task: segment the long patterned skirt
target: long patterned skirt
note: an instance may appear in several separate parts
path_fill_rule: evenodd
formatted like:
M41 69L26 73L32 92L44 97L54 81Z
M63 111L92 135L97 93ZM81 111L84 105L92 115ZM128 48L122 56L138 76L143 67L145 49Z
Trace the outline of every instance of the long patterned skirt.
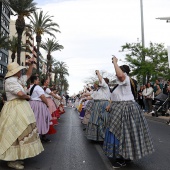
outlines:
M46 104L41 101L29 101L30 104L35 116L36 122L36 123L38 130L39 134L43 135L47 133L49 130L50 125L50 121L52 118L49 110L46 105Z
M121 156L126 159L136 160L141 158L145 156L146 155L151 154L154 150L152 141L147 122L144 116L144 114L137 102L129 101L122 101L120 102L113 102L111 107L111 111L109 115L107 127L109 131L109 134L107 130L107 132L105 138L103 147L106 155L110 157L116 156L115 157ZM110 140L110 139L114 139L115 140Z
M37 130L35 117L33 112L28 101L16 99L11 101L6 102L1 112L0 119L0 160L12 161L33 157L39 154L44 150L41 142L39 137L38 130Z
M89 119L91 115L91 113L93 109L94 100L89 100L86 106L85 107L85 113L82 123L85 125L87 125L89 121Z
M108 101L96 100L98 101L94 101L93 110L90 117L87 128L86 129L86 135L87 139L92 140L99 141L103 141L103 140L105 136L106 127L107 123L108 116L108 112L105 111L107 110L105 110L109 102Z
M46 97L49 107L49 109L51 114L57 110L56 106L53 100L49 97L47 99Z

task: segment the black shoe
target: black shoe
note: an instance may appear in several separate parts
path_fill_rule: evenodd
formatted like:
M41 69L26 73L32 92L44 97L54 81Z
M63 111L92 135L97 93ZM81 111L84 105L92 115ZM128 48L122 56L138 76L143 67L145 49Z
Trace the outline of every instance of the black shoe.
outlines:
M126 162L125 161L116 162L122 166L126 166Z
M87 130L85 129L87 128L83 128L83 131Z
M41 141L46 143L50 143L52 141L50 139L46 138L42 138Z
M116 169L116 168L120 168L126 166L126 163L124 162L114 162L112 165L112 167Z
M121 164L126 163L124 164L129 163L133 161L130 159L118 158L116 158L116 162L119 162Z

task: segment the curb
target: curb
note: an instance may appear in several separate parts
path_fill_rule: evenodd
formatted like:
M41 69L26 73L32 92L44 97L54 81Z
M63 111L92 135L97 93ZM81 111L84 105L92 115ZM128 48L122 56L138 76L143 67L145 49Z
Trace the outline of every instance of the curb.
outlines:
M145 115L146 119L147 119L159 122L164 123L166 123L170 118L170 117L167 117L161 118L148 115Z

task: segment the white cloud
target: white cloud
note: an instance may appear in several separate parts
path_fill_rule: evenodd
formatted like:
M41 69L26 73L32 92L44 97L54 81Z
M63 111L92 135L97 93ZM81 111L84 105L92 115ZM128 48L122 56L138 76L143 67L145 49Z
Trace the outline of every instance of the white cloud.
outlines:
M64 1L52 0L54 1L49 1L45 4L41 6L42 10L54 16L54 22L57 22L60 26L61 34L57 33L56 36L60 44L64 46L64 50L55 52L52 55L58 60L66 62L69 68L70 75L68 79L70 86L69 93L71 94L79 92L83 88L84 80L90 75L92 70L94 71L97 69L102 70L106 70L111 73L114 73L114 69L111 62L111 55L114 54L120 59L120 58L124 59L124 53L120 53L121 46L127 42L131 43L136 42L138 37L141 41L141 29L140 6L140 0L78 0ZM170 16L169 8L170 4L170 0L143 0L144 25L145 41L146 46L151 41L155 43L164 43L166 45L170 44L170 25L163 21L154 19L158 17Z

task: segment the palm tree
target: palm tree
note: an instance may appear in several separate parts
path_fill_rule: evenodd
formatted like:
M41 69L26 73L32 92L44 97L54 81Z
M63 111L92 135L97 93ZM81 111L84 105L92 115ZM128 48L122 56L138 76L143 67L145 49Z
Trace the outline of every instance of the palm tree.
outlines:
M16 15L18 15L18 17L16 21L16 28L18 36L18 40L17 53L17 62L20 66L21 47L21 41L23 32L25 28L25 18L23 17L29 17L31 13L35 11L36 9L36 3L33 2L33 0L9 0L7 1L6 1L10 7L11 7L14 12L16 12Z
M8 46L8 37L6 36L4 36L0 34L0 49L3 48L7 48Z
M51 40L49 38L45 40L47 41L45 42L41 42L43 43L39 46L42 48L47 52L47 73L49 70L50 63L51 57L51 53L58 50L60 51L62 51L60 50L65 48L63 46L58 44L58 40L57 42L54 38Z
M12 52L11 57L13 63L15 59L15 55L17 51L18 42L18 38L14 36L9 40L9 48L8 49Z
M9 39L8 44L8 51L9 49L12 53L11 56L12 62L14 62L16 55L15 55L17 51L18 43L18 38L14 36L11 36L13 37ZM26 44L23 44L21 41L21 51L26 51Z
M54 27L59 27L58 23L52 22L52 18L53 16L46 15L48 14L43 15L43 11L38 12L40 13L36 12L33 12L33 16L30 16L30 27L36 35L37 49L37 72L39 75L39 50L41 42L41 37L42 39L41 35L45 33L49 34L51 36L55 37L55 36L51 31L57 32L61 32L59 30Z
M61 61L62 62L59 61L55 63L56 64L52 66L54 67L53 71L55 75L55 83L56 85L56 80L61 83L59 83L60 85L60 89L62 89L62 87L64 84L64 80L66 79L65 76L69 76L69 75L66 63Z

